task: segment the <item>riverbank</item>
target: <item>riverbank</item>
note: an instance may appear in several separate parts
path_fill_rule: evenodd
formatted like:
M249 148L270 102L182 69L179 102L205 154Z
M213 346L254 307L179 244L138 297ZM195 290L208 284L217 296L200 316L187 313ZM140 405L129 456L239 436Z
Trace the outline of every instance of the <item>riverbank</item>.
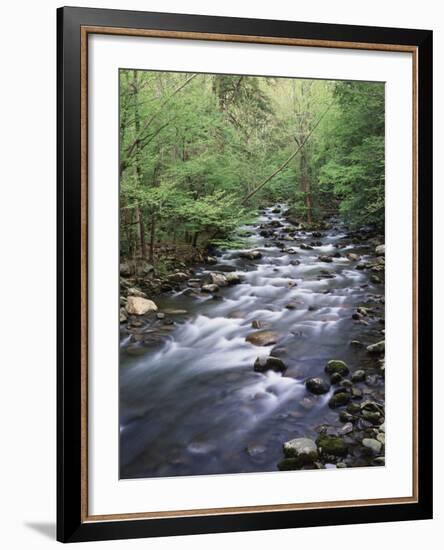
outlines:
M311 230L287 219L281 206L266 209L256 224L243 228L250 246L240 250L229 250L207 259L207 263L177 270L155 285L164 292L154 292L151 275L121 279L121 426L122 434L121 477L137 477L291 469L383 465L384 455L384 252L382 240L367 229L349 232L334 218Z

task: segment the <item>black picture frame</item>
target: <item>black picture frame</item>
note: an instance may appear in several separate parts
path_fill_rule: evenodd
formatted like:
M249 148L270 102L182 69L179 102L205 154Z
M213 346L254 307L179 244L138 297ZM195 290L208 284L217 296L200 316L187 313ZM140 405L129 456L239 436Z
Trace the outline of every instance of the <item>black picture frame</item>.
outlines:
M57 204L58 222L58 321L57 325L58 361L57 401L58 405L57 428L58 476L57 497L57 540L69 542L238 531L292 528L299 527L425 519L432 518L432 31L424 30L357 26L160 13L65 7L57 10L57 39L58 147L57 156L58 200ZM81 218L81 167L82 159L81 136L81 30L83 26L128 29L152 29L166 31L299 39L303 40L413 46L417 52L417 174L418 186L417 209L417 334L420 377L417 388L417 426L418 490L416 502L291 510L195 515L187 517L165 517L145 519L88 521L82 512L82 486L85 482L81 456L82 434L82 393L80 367L82 359Z

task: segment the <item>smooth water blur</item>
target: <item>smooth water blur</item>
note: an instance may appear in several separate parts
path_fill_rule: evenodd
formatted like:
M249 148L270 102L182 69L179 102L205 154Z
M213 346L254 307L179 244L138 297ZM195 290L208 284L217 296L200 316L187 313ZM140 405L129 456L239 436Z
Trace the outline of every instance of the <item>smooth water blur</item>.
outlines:
M198 299L179 292L156 299L160 311L167 308L188 310L188 319L172 331L167 342L141 356L131 357L124 352L128 336L122 333L120 367L120 462L122 478L266 471L273 471L282 456L282 443L291 438L304 436L316 437L315 428L322 423L337 423L337 413L330 410L327 404L330 395L314 396L307 394L303 381L309 376L322 375L326 362L332 358L348 361L352 371L366 360L363 352L350 347L351 340L375 340L376 328L355 323L351 316L356 307L364 303L370 293L378 294L383 290L371 284L367 273L356 269L348 259L341 257L330 263L319 262L318 255L332 254L345 235L339 226L323 233L323 238L314 238L311 233L297 232L296 239L321 241L322 245L310 250L301 250L296 242L285 242L286 247L295 249L298 254L288 254L275 245L276 238L264 238L259 235L259 225L278 219L284 227L289 225L280 214L272 214L270 207L255 225L242 228L255 233L247 239L248 249L261 250L263 259L252 261L239 258L239 250L226 251L210 271L234 270L244 275L242 284L220 289L218 300L204 295ZM265 328L280 333L279 346L288 349L283 359L288 368L284 376L271 371L264 374L254 372L253 363L258 356L269 354L273 346L259 347L246 342L245 337L255 331L250 325L254 319L270 324ZM319 278L323 270L333 273L335 278ZM296 309L285 308L291 301ZM344 255L348 246L339 249ZM207 267L197 272L204 275ZM297 259L300 265L291 265Z

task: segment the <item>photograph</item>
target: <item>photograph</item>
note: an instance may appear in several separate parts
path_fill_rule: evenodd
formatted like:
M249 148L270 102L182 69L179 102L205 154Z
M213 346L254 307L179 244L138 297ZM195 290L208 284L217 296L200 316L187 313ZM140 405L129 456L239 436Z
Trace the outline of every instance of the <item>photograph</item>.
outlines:
M385 82L309 79L257 75L192 73L119 68L119 189L119 296L109 296L119 310L119 479L382 467L385 463Z

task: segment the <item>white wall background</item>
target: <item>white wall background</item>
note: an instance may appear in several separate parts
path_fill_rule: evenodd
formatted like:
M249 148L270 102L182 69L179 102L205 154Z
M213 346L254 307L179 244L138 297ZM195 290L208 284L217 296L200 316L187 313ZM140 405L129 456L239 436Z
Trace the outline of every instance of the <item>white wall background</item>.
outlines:
M2 5L1 55L3 68L0 89L0 150L2 154L0 177L1 308L0 325L1 388L0 515L1 521L0 544L9 550L21 548L45 549L55 544L55 211L56 90L55 69L55 10L61 3L51 0L44 2L23 1ZM216 15L434 29L435 36L435 182L444 178L442 162L438 165L444 144L440 123L444 123L442 103L437 99L444 96L443 52L444 24L439 1L421 0L357 2L353 0L316 0L304 1L278 0L260 3L256 0L225 0L211 3L206 0L116 0L85 2L77 0L73 4L85 6L209 14ZM442 347L435 355L435 521L350 526L174 538L96 543L96 547L141 548L149 544L152 549L206 550L209 545L216 550L231 546L263 548L284 547L342 548L346 544L363 550L396 545L408 550L417 548L444 535L443 474L440 465L444 448L442 435L443 399L438 393L444 384L444 376L440 366L444 359ZM444 233L444 217L438 215L444 204L444 187L435 185L436 232L435 243L435 337L437 341L444 328L438 313L444 307L443 293L437 284L444 268L437 236Z

